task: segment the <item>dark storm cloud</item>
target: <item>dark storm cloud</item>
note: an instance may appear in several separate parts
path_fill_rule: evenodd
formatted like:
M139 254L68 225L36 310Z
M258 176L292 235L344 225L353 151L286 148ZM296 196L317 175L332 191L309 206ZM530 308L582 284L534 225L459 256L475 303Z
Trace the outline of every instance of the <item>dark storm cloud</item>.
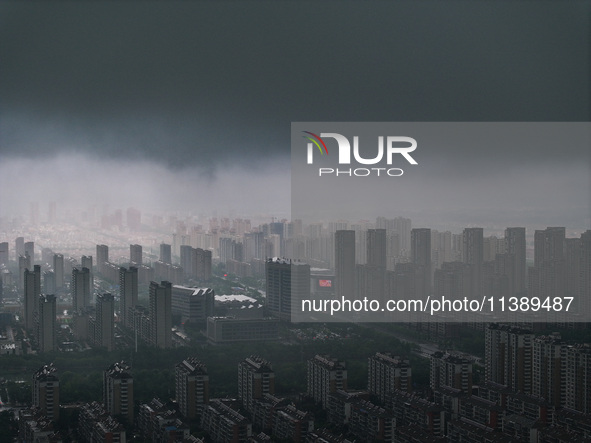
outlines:
M173 167L205 167L229 163L251 166L268 157L288 157L290 121L589 121L589 4L585 2L449 2L104 2L6 2L0 5L0 97L0 152L3 157L42 155L51 156L60 151L87 152L99 157L151 160ZM554 151L535 156L535 161L552 161Z

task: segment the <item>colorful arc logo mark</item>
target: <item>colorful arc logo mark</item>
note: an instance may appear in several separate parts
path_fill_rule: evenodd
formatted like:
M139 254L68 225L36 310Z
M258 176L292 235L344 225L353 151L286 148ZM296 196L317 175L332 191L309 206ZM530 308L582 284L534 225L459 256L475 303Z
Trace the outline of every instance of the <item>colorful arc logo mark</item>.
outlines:
M327 156L328 155L328 151L326 146L322 138L315 134L308 131L301 131L303 132L310 135L314 137L314 138L306 136L301 136L306 139L307 139L315 144L318 148L322 156L325 152ZM322 147L319 145L318 140L322 145ZM324 152L322 148L323 146L324 148Z

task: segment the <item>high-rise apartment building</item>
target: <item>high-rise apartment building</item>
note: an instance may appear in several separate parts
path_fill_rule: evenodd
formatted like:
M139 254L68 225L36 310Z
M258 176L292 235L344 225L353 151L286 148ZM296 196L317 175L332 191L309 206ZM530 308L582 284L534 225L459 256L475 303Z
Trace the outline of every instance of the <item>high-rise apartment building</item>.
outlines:
M428 228L415 228L411 230L411 261L418 267L418 271L422 274L422 278L424 282L424 289L427 295L431 294L432 282L431 245L431 230Z
M244 260L243 249L243 243L236 239L231 237L225 237L219 239L219 255L221 263L226 263L231 260L242 262ZM293 257L292 254L288 256Z
M462 299L465 297L471 297L472 285L472 266L461 262L444 262L441 268L434 271L434 280L433 291L436 298L455 299ZM459 313L454 315L461 315Z
M8 242L1 242L0 245L0 265L3 265L8 266L9 262L9 246Z
M194 248L188 245L180 245L180 263L186 278L195 278L204 281L211 279L212 273L212 254L210 250L206 250L199 248Z
M130 247L130 265L138 267L142 265L142 246L138 244L131 244Z
M56 294L55 273L52 271L44 271L42 275L43 277L42 288L42 292L46 294Z
M459 355L437 351L431 355L430 385L433 390L443 387L448 387L461 390L462 392L470 394L472 391L472 362L469 360Z
M131 327L130 313L129 310L137 305L138 295L138 269L134 267L127 269L121 266L119 269L120 305L120 315L124 326Z
M87 268L72 268L71 291L73 311L77 311L85 309L89 307L91 302L91 296L92 292L90 274L90 270Z
M103 372L103 403L106 410L112 416L122 415L126 418L128 424L132 424L134 419L134 407L133 378L129 366L123 361L112 364L108 369Z
M15 240L15 261L18 261L19 257L25 255L25 251L24 244L25 244L24 237L17 237Z
M190 357L175 366L175 383L176 399L181 413L185 418L194 419L202 412L204 405L209 402L209 378L206 366L194 357Z
M50 265L48 264L52 263L54 253L52 249L48 248L42 248L41 251L41 262L43 266Z
M180 265L186 278L190 278L193 267L192 263L193 257L192 250L194 249L189 245L180 245Z
M533 340L532 365L532 394L545 399L549 405L556 407L564 406L566 399L566 378L567 352L568 346L566 342L562 340L560 334L554 333L555 334L544 336L538 336Z
M108 246L104 245L97 245L96 248L96 265L97 271L102 274L104 269L106 261L107 262L109 262L109 251Z
M297 305L304 299L308 299L310 295L310 266L306 264L289 260L276 258L272 258L267 260L265 264L266 280L267 307L270 314L288 322L291 318L292 305Z
M172 284L163 280L160 284L153 282L150 283L149 292L150 331L150 340L151 344L160 348L170 348L172 345L172 323L171 300Z
M338 299L344 298L348 300L354 300L356 296L355 271L355 230L337 230L335 233L335 265L336 295Z
M566 248L565 227L549 227L544 230L536 230L534 234L534 268L530 269L529 278L529 283L530 295L546 299L547 297L564 296L566 287Z
M41 268L39 265L35 265L33 270L25 269L23 273L24 279L24 312L25 328L28 330L33 330L35 326L35 313L38 307L38 301L41 294Z
M172 251L171 246L170 244L166 244L162 243L164 244L160 244L160 257L159 255L160 261L161 261L168 264L172 264Z
M532 358L534 334L527 330L506 325L491 324L485 331L485 381L509 387L513 392L531 393L532 371Z
M17 282L19 291L24 289L24 280L25 270L32 269L34 269L33 268L30 263L30 259L29 255L23 256L22 255L18 257L18 267L19 265L18 274L18 282Z
M385 271L386 267L387 247L387 242L386 229L369 229L367 232L367 265L379 268Z
M24 246L25 252L25 257L27 254L30 258L30 265L33 266L34 264L35 257L34 248L34 242L30 241L29 242L25 242Z
M238 396L244 408L252 413L254 401L262 398L264 394L274 394L275 390L275 374L269 362L257 356L250 356L238 364Z
M366 265L356 265L356 298L361 299L365 297L372 300L383 300L385 287L385 273L387 265L387 244L386 229L368 229L366 235Z
M514 264L513 275L514 279L512 283L512 287L513 293L523 293L526 288L526 231L524 227L510 227L505 229L505 253L510 254L514 257Z
M83 268L87 268L90 270L91 280L91 287L94 287L93 268L93 257L89 255L90 256L85 255L81 257L81 267Z
M573 297L578 298L580 276L581 272L580 266L581 262L581 238L565 238L565 295Z
M388 234L393 233L397 234L399 238L399 242L401 251L404 255L408 256L411 248L411 235L412 223L410 219L401 217L395 217L397 218L383 220L378 227L385 227L388 233Z
M567 361L566 368L566 383L567 387L566 392L565 407L586 414L591 414L591 344L573 345L567 347L566 357Z
M114 297L110 294L106 293L97 295L96 304L94 328L94 342L96 346L103 347L109 351L113 350L114 344Z
M55 278L56 288L60 289L64 287L64 256L61 254L54 254L53 259L53 270L55 274Z
M362 299L366 296L368 300L377 300L381 303L384 303L385 285L385 280L386 274L383 268L367 265L361 265L357 264L355 271L355 282L356 286L355 291L357 299Z
M53 351L57 349L57 332L56 309L56 299L55 295L40 295L38 298L38 306L36 314L36 336L38 348L40 353Z
M193 256L192 263L194 268L193 273L197 279L203 281L207 281L211 279L212 275L212 251L199 248L195 248L192 252Z
M318 403L321 403L323 408L327 408L330 394L335 393L338 389L343 390L347 390L347 371L344 363L327 355L317 355L307 362L307 395L312 398Z
M52 364L42 367L33 374L32 387L32 402L33 406L40 408L47 417L51 420L59 420L59 406L60 402L59 389L59 380L56 369Z
M369 393L378 397L384 405L391 391L398 390L412 392L412 371L408 360L388 353L378 353L368 358L368 389Z
M462 258L464 263L471 265L472 285L472 296L479 296L481 288L482 268L484 255L483 244L483 228L467 228L463 230L463 237L462 241L463 247L463 251Z

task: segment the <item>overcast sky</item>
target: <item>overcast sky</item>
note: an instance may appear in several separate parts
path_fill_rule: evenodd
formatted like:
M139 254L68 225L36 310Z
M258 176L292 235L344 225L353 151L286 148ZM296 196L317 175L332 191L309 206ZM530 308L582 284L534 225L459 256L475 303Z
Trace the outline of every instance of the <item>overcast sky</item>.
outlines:
M80 192L97 201L118 205L168 209L262 211L289 212L290 122L296 121L589 121L591 116L589 80L591 13L590 2L535 1L289 2L187 2L7 2L0 5L0 216L22 210L24 201L46 201L48 191L72 202ZM553 175L568 174L574 199L590 201L588 149L575 148L566 161L559 149L540 152L524 150L515 155L525 174L554 167ZM506 156L483 147L453 154L477 165L486 156L490 169L506 165ZM454 173L432 178L434 187L459 186ZM575 216L581 226L590 224L588 213ZM273 183L269 190L260 189L266 183Z

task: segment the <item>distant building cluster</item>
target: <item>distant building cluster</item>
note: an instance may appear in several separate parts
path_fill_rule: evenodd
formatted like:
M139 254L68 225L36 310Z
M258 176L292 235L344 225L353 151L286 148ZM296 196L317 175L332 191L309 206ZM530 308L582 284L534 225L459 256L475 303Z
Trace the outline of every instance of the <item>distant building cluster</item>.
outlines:
M591 345L574 343L548 331L555 327L583 330L591 305L591 230L568 238L564 226L536 230L530 242L523 227L507 227L502 237L485 237L483 228L470 227L457 234L413 227L410 219L380 217L374 222L351 223L343 221L305 225L300 221L274 221L253 229L248 220L212 219L208 230L178 222L170 244L160 243L157 257L135 242L129 245L129 261L110 261L108 245L96 244L96 256L83 255L80 260L45 248L35 253L35 243L20 236L15 239L14 261L7 242L0 243L0 356L21 353L82 350L92 345L109 351L142 343L162 349L185 345L189 339L182 329L191 324L203 330L202 345L282 340L282 323L291 321L293 309L304 299L388 300L395 299L536 297L542 299L573 297L574 305L568 316L503 323L464 321L423 323L409 313L406 326L439 339L454 339L465 326L485 338L483 373L476 371L481 362L468 355L452 351L422 352L429 362L429 387L415 388L416 371L408 356L379 352L367 358L367 389L350 389L347 359L319 353L301 363L307 379L300 393L284 397L275 391L277 375L271 362L255 354L237 363L237 396L213 399L210 393L210 374L204 361L192 356L174 365L175 401L156 399L137 405L134 396L133 368L119 361L103 371L103 400L77 406L80 441L127 441L130 426L136 426L146 441L262 442L266 441L337 442L387 441L398 442L496 442L509 441L556 442L591 440ZM21 441L60 441L60 383L56 367L46 364L32 378L32 408L18 412ZM228 284L244 276L265 285L264 298L216 294L210 284L215 268ZM142 230L141 214L132 208L127 211L127 229L134 232ZM124 228L122 211L106 216L103 224ZM16 340L13 328L17 315L26 334ZM190 434L195 428L207 436L204 441Z
M15 238L13 263L8 241L0 244L0 264L3 299L13 290L18 295L6 309L20 314L26 329L32 332L32 345L43 352L64 348L59 329L65 320L58 319L64 310L76 320L72 326L79 340L86 340L92 345L113 349L114 337L108 330L109 293L114 293L113 311L117 317L114 323L136 332L140 340L159 346L171 346L172 339L164 338L157 328L168 327L168 314L155 314L159 304L177 316L183 309L182 322L201 322L208 327L207 338L213 343L231 342L241 338L274 339L276 324L267 317L289 322L293 308L300 306L301 300L364 299L384 301L393 300L460 299L496 300L509 296L535 298L539 300L572 297L571 310L549 317L549 322L562 323L582 322L591 310L591 231L583 232L579 237L567 238L565 227L551 227L533 232L533 248L528 246L525 227L507 227L502 238L484 236L484 228L470 227L457 234L413 227L410 219L378 217L374 222L349 223L342 221L304 225L301 221L275 221L253 228L247 219L212 219L208 230L181 222L175 224L172 244L160 243L158 250L146 260L147 251L138 243L129 244L128 267L111 262L107 244L96 244L96 256L84 255L80 260L45 248L36 252L34 242L21 237ZM252 309L215 316L227 318L206 320L214 314L210 297L183 296L181 289L172 290L170 309L165 298L152 282L169 282L175 288L207 288L215 265L234 275L265 275L266 302L260 314ZM454 337L455 326L446 322L423 323L416 312L409 312L404 319L433 334ZM139 228L137 211L131 208L127 211L129 229ZM149 306L137 306L139 287L148 289ZM474 318L463 319L464 312L456 312L450 320L474 322ZM531 314L533 321L547 321L537 315ZM527 261L528 254L534 258L530 267ZM492 319L482 317L481 325ZM210 303L201 306L202 299Z

